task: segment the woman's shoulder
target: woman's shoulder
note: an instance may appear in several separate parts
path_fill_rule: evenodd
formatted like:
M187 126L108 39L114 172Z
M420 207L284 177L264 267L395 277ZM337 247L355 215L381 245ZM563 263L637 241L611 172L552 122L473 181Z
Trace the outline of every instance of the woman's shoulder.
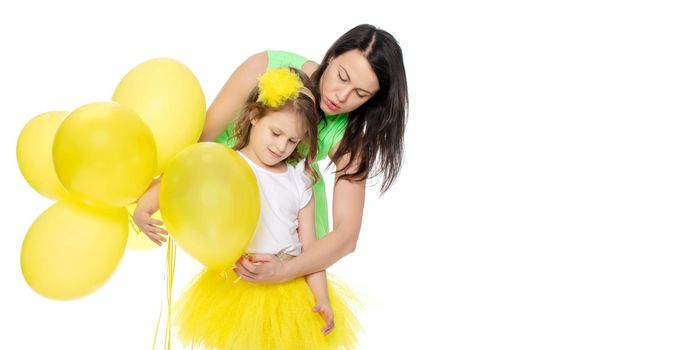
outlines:
M320 66L317 63L303 56L289 51L281 50L266 50L267 64L268 69L284 67L291 67L302 70L306 74L309 76Z
M248 92L252 88L251 85L254 85L253 77L257 77L264 73L267 69L268 59L266 50L252 55L242 62L232 74L230 80L237 80L237 86L244 86L248 87Z
M243 62L242 66L252 66L257 67L262 70L266 70L266 68L268 64L268 53L267 51L263 51L254 54L249 57Z

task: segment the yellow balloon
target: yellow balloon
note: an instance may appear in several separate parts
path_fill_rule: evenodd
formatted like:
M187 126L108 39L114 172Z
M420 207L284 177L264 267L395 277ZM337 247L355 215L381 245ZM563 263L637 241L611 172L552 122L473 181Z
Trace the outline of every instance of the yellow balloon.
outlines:
M24 278L30 287L38 293L48 298L62 300L74 299L92 293L106 282L115 269L123 254L127 238L127 215L124 208L115 208L107 209L91 207L79 202L62 200L54 204L36 219L30 228L24 240L21 253L21 265Z
M52 153L52 147L54 138L58 128L69 112L62 111L54 111L41 114L33 118L25 125L20 134L17 142L16 153L18 164L22 174L28 183L39 193L51 199L58 200L66 197L67 191L58 179L54 167Z
M198 81L191 71L183 64L175 60L167 58L158 58L141 63L130 71L118 84L111 100L130 106L145 121L152 131L156 142L158 153L158 173L162 172L175 155L188 146L197 142L202 132L205 121L205 97Z
M138 228L132 219L132 215L133 215L137 205L136 203L126 206L127 211L129 215L129 224L128 233L127 248L134 250L148 250L156 248L159 248L159 246L149 239L147 235ZM151 217L158 220L163 220L160 214L160 211L156 211ZM164 225L162 225L159 227L166 229Z
M194 144L182 151L166 169L160 186L160 207L168 230L179 246L198 261L211 268L226 268L232 265L245 250L255 230L260 212L259 193L256 178L249 166L235 151L222 145L210 142Z
M56 174L69 193L88 204L104 207L122 207L137 200L146 190L150 184L156 170L156 150L152 133L143 121L129 107L113 102L95 102L83 106L70 113L62 123L57 131L53 146L53 155Z

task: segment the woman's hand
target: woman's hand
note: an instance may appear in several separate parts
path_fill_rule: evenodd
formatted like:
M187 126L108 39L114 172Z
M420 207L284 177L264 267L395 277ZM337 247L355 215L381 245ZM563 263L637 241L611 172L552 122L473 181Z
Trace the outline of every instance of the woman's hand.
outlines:
M280 259L274 255L268 254L253 254L246 259L240 258L236 264L234 270L241 278L243 280L254 283L279 283L288 281L290 278L286 277L284 264Z
M327 336L334 328L334 315L330 303L326 302L318 303L313 307L312 311L318 313L325 320L326 324L321 331Z

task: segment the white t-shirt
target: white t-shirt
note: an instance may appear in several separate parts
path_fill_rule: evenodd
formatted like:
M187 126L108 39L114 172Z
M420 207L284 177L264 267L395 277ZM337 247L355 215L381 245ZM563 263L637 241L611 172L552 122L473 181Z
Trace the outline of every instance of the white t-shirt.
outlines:
M256 253L275 254L284 253L296 256L301 253L301 243L297 232L299 211L309 203L313 192L310 179L304 170L304 161L300 161L295 167L288 163L286 172L278 173L267 170L254 163L246 156L240 152L238 152L246 161L254 172L256 177L260 195L261 210L256 230L247 250L248 253Z

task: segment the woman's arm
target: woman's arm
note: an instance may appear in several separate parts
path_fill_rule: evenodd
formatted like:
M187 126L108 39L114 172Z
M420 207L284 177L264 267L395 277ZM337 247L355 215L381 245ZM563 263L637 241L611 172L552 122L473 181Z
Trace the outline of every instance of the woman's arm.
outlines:
M250 57L239 66L231 75L208 109L206 115L205 125L201 135L199 141L213 141L221 134L225 131L229 123L237 117L241 109L245 104L249 94L256 85L258 77L266 71L268 62L267 53L261 52Z
M337 180L344 172L337 172L333 195L333 230L324 237L317 241L299 256L284 264L268 255L255 255L253 261L263 263L257 266L247 260L237 264L235 271L245 280L252 282L283 282L315 272L324 270L346 255L354 251L356 246L361 225L365 196L365 181ZM336 169L342 169L349 161L349 155L340 158L336 164ZM356 164L345 170L352 172L356 170ZM337 147L333 149L334 153Z
M365 197L365 181L337 180L342 173L337 173L333 193L333 230L321 239L296 259L292 260L283 266L282 275L289 279L326 269L342 258L355 250L361 226ZM342 169L350 157L343 157L336 165L336 169Z

